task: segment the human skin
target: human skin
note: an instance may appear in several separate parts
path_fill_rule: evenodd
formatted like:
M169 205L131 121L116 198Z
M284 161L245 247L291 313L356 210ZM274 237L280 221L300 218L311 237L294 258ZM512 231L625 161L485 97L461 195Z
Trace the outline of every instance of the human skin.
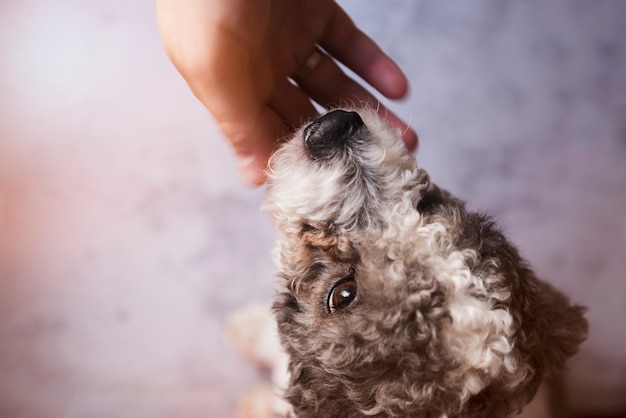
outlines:
M408 81L399 68L372 39L358 29L342 8L331 0L157 0L157 19L164 49L195 95L210 112L234 149L242 178L249 184L258 185L265 181L264 169L275 146L294 129L317 114L313 101L326 108L345 104L367 104L373 107L393 125L401 129L408 149L415 149L418 141L416 133L387 109L357 81L346 75L337 62L342 63L383 95L391 99L403 98L408 92ZM318 45L323 49L323 56L316 66L308 71L302 71L304 63Z

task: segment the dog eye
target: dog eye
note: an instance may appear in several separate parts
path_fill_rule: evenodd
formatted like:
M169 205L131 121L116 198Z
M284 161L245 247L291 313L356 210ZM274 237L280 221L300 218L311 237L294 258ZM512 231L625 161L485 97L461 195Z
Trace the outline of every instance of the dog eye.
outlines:
M337 310L345 308L353 302L357 294L357 287L356 280L351 275L337 282L330 291L327 302L327 308L329 313L333 313Z

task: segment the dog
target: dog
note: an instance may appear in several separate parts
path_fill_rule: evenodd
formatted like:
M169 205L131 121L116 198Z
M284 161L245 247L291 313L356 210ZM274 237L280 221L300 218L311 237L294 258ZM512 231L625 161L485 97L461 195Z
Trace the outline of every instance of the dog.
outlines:
M436 186L404 146L400 131L393 128L372 109L335 109L302 127L271 156L268 171L268 182L263 206L277 230L278 289L273 307L279 337L286 357L287 370L281 395L288 405L280 414L291 417L409 417L438 418L507 417L518 413L532 400L543 380L562 371L568 358L575 354L589 331L583 307L571 304L567 297L539 278L489 215L469 211L462 201Z

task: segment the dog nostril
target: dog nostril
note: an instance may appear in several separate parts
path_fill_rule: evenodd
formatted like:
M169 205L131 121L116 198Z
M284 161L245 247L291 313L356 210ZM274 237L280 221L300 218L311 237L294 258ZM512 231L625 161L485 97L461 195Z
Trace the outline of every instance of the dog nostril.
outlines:
M317 120L307 126L304 131L304 138L305 142L309 141L310 136L316 132L320 124Z
M357 112L349 112L341 110L337 110L328 113L316 120L306 127L303 133L305 146L313 159L321 159L330 156L332 150L343 145L365 126L361 118Z

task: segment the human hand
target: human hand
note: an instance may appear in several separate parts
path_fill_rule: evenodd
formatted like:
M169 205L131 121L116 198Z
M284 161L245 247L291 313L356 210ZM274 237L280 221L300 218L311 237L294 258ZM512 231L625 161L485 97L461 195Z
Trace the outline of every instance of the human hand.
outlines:
M408 92L408 82L399 68L371 39L357 28L346 13L332 0L157 0L157 19L164 49L195 95L213 115L220 128L230 141L236 153L241 174L248 183L258 185L265 181L264 169L275 144L292 130L317 114L311 100L325 107L354 103L368 103L392 124L401 129L407 148L414 149L417 145L417 134L397 117L381 106L372 94L342 71L333 58L342 63L385 96L392 99L402 98Z

